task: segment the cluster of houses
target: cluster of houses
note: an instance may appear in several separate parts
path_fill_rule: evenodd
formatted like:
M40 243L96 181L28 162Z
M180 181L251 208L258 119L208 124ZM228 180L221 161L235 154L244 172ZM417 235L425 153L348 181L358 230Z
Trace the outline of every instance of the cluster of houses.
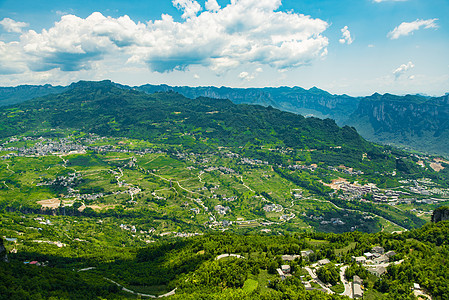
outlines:
M22 263L29 265L42 266L46 266L48 265L48 261L44 262L34 261L25 261Z
M291 269L290 265L281 265L281 268L277 268L276 271L277 273L283 281L286 277L292 276L291 275Z
M345 221L344 223L340 218L332 218L329 220L324 220L326 219L322 216L313 216L315 215L306 216L308 215L304 212L302 215L312 220L318 221L323 225L331 224L334 225L345 225Z
M344 200L353 200L362 198L364 195L378 191L378 188L373 184L361 185L357 183L352 184L346 181L336 181L330 186L334 189L343 191L343 194L338 197Z
M379 246L374 246L369 253L367 252L362 256L357 257L353 256L352 259L357 263L367 266L368 271L373 274L379 277L385 273L386 273L386 266L390 261L391 258L397 254L393 251L385 252L384 248Z
M318 166L316 164L312 164L308 166L306 165L290 165L286 168L289 168L291 170L308 170L314 172Z
M24 137L20 140L24 141L37 141L33 146L27 147L4 147L10 142L21 141L16 138L12 138L7 142L0 146L0 151L11 151L10 153L2 157L2 159L8 159L14 156L43 156L55 153L85 153L85 146L76 143L66 138L62 138L56 141L49 139L41 137L37 138L28 137Z
M273 204L268 204L263 207L263 210L266 212L282 212L283 208L282 205L278 204L275 204L271 203Z
M36 184L36 186L54 185L58 185L66 187L69 187L74 185L76 181L81 179L81 175L82 174L74 172L76 173L70 173L66 176L59 176L52 180L45 180L42 182Z
M293 213L289 213L291 214L286 214L282 215L279 217L281 221L288 221L294 218L295 218L295 214Z
M55 245L60 248L67 246L67 244L65 244L59 241L51 241L37 240L33 240L33 242L38 243L44 243L48 244Z
M336 225L345 225L345 221L344 223L340 218L331 218L329 221L325 220L321 221L320 224L325 225L329 224Z
M228 206L216 205L214 208L218 213L222 215L226 215L227 212L230 211L230 207Z
M8 159L14 156L42 156L54 154L65 154L86 153L86 151L105 152L110 152L133 153L141 155L152 153L165 153L165 152L151 148L138 149L138 150L122 148L118 148L112 145L90 146L85 146L106 138L104 137L100 137L90 133L87 137L81 138L74 142L70 137L54 140L42 137L24 137L20 138L13 137L0 146L0 151L8 151L9 153L1 157L1 159ZM9 143L17 142L20 141L29 141L31 142L38 141L31 146L25 147L8 147Z
M354 170L353 168L347 167L343 165L341 165L337 168L332 166L328 166L328 168L329 170L339 172L350 175L361 175L365 173L359 170Z
M268 165L268 163L269 162L256 159L251 159L243 157L242 157L240 161L240 164L258 165Z
M132 233L149 234L155 233L156 229L152 227L147 231L143 230L137 230L137 228L133 225L120 224L119 227L123 230L130 231Z
M295 254L293 255L282 255L282 257L281 257L283 261L294 261L296 259L301 258L299 257L306 258L310 256L310 255L314 253L314 251L312 250L303 250L300 255Z

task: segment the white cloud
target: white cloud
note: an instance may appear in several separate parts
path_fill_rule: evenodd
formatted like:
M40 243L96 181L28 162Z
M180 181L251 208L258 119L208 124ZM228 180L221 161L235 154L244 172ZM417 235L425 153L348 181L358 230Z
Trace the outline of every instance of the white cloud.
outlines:
M174 6L180 10L184 11L182 17L186 19L196 17L198 13L198 12L202 10L201 5L197 2L193 0L173 0L172 2Z
M393 40L393 39L397 39L402 36L407 36L415 31L421 29L419 28L424 27L425 29L434 28L438 28L438 25L434 22L439 19L433 19L423 20L417 19L416 21L410 22L404 22L402 23L393 30L392 31L388 33L387 38L388 37Z
M238 77L242 79L245 79L250 80L254 78L255 77L250 76L250 74L248 72L244 71L245 72L241 72Z
M251 73L251 74L245 71L241 72L238 77L243 80L245 80L250 81L254 79L258 74L263 72L263 70L261 67L257 67L253 73Z
M20 54L21 51L19 43L13 42L8 44L0 41L0 74L2 75L19 74L25 72L27 69L23 59Z
M28 26L30 25L24 22L18 22L13 20L9 18L4 18L4 19L0 21L0 25L2 25L4 29L8 32L21 33L23 28Z
M22 33L18 42L4 43L3 50L16 55L15 59L33 71L45 71L55 69L66 71L86 70L93 67L93 63L105 61L106 57L138 66L146 65L153 71L161 73L176 70L184 70L193 65L208 67L219 74L225 71L244 64L267 65L281 71L309 64L327 54L328 38L322 35L329 25L324 21L296 13L278 11L281 0L234 0L223 8L215 6L215 2L210 0L206 2L208 10L200 12L202 7L195 1L187 0L174 0L173 4L183 11L184 21L176 22L172 16L163 14L160 20L151 20L146 23L135 22L126 15L118 18L106 17L97 12L84 19L73 15L65 15L50 28L37 32L32 30Z
M200 76L197 74L195 74L193 75L194 79L200 79Z
M351 36L349 29L348 31L348 26L343 26L345 27L341 29L342 34L342 38L338 40L342 44L348 43L346 44L349 44L347 45L352 44L353 40Z
M402 75L406 73L409 70L413 68L414 68L414 64L410 61L406 64L403 64L392 72L396 79L397 79ZM412 74L413 78L415 77Z
M216 0L207 0L205 4L205 8L210 11L216 12L221 9L220 8L220 7Z

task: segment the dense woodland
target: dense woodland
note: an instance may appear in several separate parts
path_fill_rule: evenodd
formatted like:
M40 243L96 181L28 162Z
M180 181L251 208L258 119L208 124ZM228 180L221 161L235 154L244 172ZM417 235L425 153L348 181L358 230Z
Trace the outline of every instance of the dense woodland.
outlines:
M318 269L317 274L323 281L335 284L339 279L337 269L334 264L350 264L345 276L350 277L356 274L365 279L369 275L363 267L351 263L351 258L369 250L374 245L382 246L387 250L394 250L397 254L396 260L404 259L402 263L388 267L385 275L372 281L367 281L366 288L377 292L382 299L413 299L411 289L412 283L418 283L436 299L447 299L449 294L447 258L449 254L449 222L429 223L421 228L400 234L363 234L358 232L341 234L294 234L290 236L276 236L220 234L212 234L184 239L160 241L149 246L137 249L126 248L116 253L88 253L78 252L78 257L46 255L41 254L40 261L48 261L47 266L40 267L22 264L29 257L36 257L35 253L8 254L10 263L0 262L1 279L0 286L2 299L37 299L55 297L76 299L81 298L132 298L102 277L106 277L129 286L164 286L168 289L177 288L174 299L201 297L205 299L231 299L237 297L248 299L338 299L336 295L330 296L318 291L306 291L301 283L302 277L301 267L323 258L328 258L334 263ZM272 279L265 288L257 284L253 290L245 287L246 283L257 279L262 274L273 274L282 263L281 254L299 254L302 249L313 249L316 253L308 259L298 259L289 263L294 273L288 280ZM214 260L218 254L235 253L245 257ZM83 272L73 271L86 264L87 259L89 266L97 266L94 270Z

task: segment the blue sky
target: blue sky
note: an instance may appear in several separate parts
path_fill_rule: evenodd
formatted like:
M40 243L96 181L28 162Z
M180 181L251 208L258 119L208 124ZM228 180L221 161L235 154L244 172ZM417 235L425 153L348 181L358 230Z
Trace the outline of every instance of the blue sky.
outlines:
M146 83L195 86L206 85L240 87L284 86L318 87L336 94L367 95L375 92L400 94L417 93L441 95L449 91L449 0L348 0L344 1L240 0L106 1L102 0L92 1L20 1L0 0L0 86L11 86L26 84L68 84L74 81L110 79L123 84L138 85Z

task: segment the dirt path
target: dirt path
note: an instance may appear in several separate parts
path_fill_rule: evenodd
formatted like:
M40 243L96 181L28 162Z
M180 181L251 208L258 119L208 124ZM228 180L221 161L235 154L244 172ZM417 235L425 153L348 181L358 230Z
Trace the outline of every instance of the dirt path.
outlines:
M114 281L106 277L103 278L113 283L119 287L121 287L123 291L125 291L129 293L143 297L156 298L161 298L170 296L175 294L176 288L169 292L165 294L157 296L155 295L145 294L133 291Z
M171 182L169 181L171 181L175 183L179 186L179 188L193 194L197 194L200 195L199 193L192 191L189 190L185 188L180 185L179 181L173 181L175 180L165 178L159 175L155 174L151 172L148 174L150 174L159 178L165 181Z
M12 173L12 174L16 174L15 173L14 171L10 169L10 166L8 162L6 162L6 169Z
M249 187L249 186L245 184L243 180L243 176L241 175L237 177L240 177L242 184L242 185L252 192L255 193L255 191Z
M202 170L198 176L200 182L203 183L202 180L201 175L204 174L204 170L203 172Z

